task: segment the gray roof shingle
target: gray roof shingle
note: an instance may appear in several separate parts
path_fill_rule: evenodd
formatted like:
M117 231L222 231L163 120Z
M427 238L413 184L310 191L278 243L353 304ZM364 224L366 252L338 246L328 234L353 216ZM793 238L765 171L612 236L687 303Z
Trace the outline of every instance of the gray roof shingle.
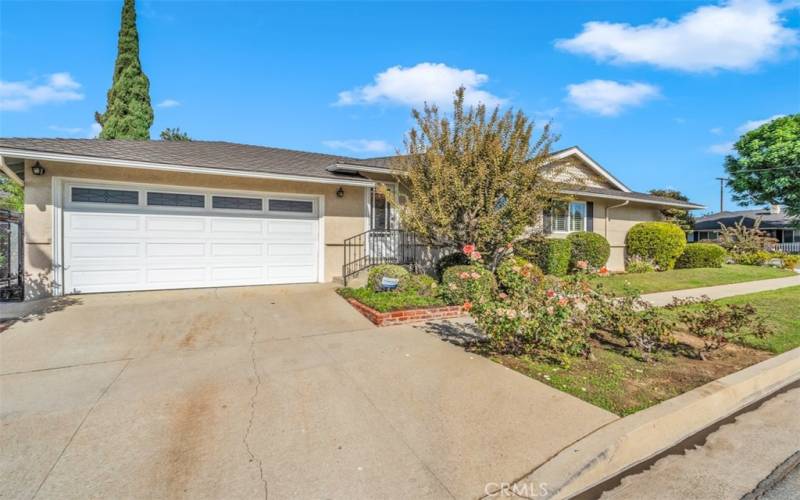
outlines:
M774 214L770 213L769 209L759 209L755 210L733 211L725 211L697 218L693 230L720 230L720 224L730 227L741 221L744 226L750 228L754 227L757 218L761 218L760 229L770 229L791 228L795 222L785 213Z
M336 163L356 163L366 165L363 160L347 157L217 141L162 141L158 140L144 141L84 139L50 139L0 138L0 148L17 149L36 152L54 153L110 159L206 168L294 175L327 178L345 178L347 174L331 172L325 169Z

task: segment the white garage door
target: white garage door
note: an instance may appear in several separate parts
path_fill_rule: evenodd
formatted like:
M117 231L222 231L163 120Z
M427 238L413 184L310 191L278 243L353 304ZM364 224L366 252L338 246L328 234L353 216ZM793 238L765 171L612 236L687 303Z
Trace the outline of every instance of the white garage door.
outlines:
M312 282L318 281L319 251L319 207L317 198L253 193L208 192L161 186L81 184L66 183L64 187L63 250L65 293L98 292Z

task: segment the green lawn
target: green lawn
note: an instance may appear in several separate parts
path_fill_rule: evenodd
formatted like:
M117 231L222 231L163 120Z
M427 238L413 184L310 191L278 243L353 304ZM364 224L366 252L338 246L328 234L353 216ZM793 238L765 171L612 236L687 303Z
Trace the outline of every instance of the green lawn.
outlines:
M616 293L623 292L627 283L642 294L694 288L793 276L794 272L786 270L761 266L725 265L720 268L679 269L662 272L635 274L618 274L603 278L598 278L598 282L603 284L606 289Z
M717 301L724 304L739 304L750 303L755 307L759 315L764 317L774 330L775 334L764 339L752 338L747 338L744 343L749 346L777 353L782 353L800 346L800 294L800 286L727 298Z

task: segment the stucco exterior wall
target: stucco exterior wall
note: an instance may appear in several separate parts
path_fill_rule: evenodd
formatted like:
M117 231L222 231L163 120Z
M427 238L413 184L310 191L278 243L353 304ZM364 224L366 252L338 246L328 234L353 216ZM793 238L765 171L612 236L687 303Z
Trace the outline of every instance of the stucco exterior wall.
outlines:
M329 281L340 275L343 262L343 240L348 237L363 232L365 223L365 188L357 186L341 186L345 194L341 199L336 196L339 185L247 178L230 176L171 172L151 170L49 162L41 161L46 171L44 175L34 176L30 170L34 162L27 161L26 165L25 206L25 256L26 296L31 299L50 295L52 286L52 258L53 212L52 179L56 176L62 177L208 188L319 195L324 195L325 210L320 224L324 224L325 280Z

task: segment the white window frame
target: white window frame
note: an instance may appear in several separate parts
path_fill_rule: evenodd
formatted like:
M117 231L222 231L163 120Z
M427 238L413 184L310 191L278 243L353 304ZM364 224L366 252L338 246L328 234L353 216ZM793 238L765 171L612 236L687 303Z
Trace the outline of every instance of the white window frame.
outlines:
M567 234L577 232L587 232L587 227L588 211L587 202L583 201L568 201L570 202L565 202L567 211L566 222L567 230L556 230L555 225L555 215L551 213L550 227L551 233L562 234ZM575 231L571 229L572 225L572 211L571 206L574 204L581 204L584 208L584 215L582 227L580 230Z

